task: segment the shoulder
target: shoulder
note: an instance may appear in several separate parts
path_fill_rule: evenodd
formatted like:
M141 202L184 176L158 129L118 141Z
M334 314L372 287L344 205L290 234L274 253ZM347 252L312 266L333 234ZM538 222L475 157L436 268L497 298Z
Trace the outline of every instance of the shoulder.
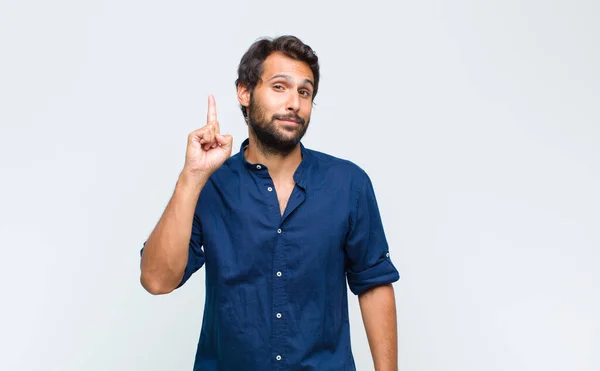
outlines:
M322 152L310 149L306 149L307 153L311 156L311 163L313 171L316 175L330 181L344 183L352 188L361 188L365 183L370 181L367 171L353 161Z
M353 161L322 152L311 149L305 149L311 156L313 165L320 170L334 171L338 173L344 173L349 176L363 178L368 176L365 170Z

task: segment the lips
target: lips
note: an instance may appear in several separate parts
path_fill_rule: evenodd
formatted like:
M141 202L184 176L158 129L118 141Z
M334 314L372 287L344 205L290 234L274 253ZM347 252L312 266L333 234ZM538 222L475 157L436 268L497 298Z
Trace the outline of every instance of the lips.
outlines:
M293 119L277 119L277 120L288 124L297 125L301 125L301 122L298 121Z

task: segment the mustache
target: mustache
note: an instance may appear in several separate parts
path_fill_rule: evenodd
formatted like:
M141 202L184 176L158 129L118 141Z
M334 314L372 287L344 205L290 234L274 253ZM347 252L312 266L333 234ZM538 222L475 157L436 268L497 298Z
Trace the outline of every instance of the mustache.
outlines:
M296 114L292 114L290 115L273 115L273 120L277 119L279 120L283 120L296 122L302 125L304 125L306 121Z

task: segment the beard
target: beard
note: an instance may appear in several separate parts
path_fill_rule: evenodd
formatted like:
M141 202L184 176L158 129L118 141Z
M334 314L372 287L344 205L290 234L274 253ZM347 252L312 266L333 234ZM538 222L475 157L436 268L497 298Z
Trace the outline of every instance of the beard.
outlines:
M287 156L293 151L300 142L306 132L310 122L310 118L306 121L296 114L292 113L283 115L277 114L272 115L270 121L266 116L266 112L263 106L258 103L251 93L250 102L248 109L248 124L257 141L257 145L264 154L271 155ZM292 128L280 128L275 121L276 119L295 121L299 125ZM289 133L293 131L293 135L286 135L284 131Z

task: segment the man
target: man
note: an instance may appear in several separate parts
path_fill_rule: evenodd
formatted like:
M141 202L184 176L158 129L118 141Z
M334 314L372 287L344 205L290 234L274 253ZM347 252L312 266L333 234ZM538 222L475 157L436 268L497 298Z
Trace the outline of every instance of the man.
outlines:
M309 124L313 102L319 88L319 61L311 48L292 35L272 39L256 41L243 56L238 69L237 94L249 133L239 152L232 157L232 136L221 134L214 97L209 95L207 125L189 134L185 163L168 206L141 251L141 284L151 294L166 294L181 286L203 265L206 270L206 297L202 327L193 370L265 371L270 370L356 370L350 343L346 279L351 290L358 298L376 371L397 370L397 338L394 292L391 284L400 278L391 260L372 184L366 173L353 163L305 148L301 142Z

